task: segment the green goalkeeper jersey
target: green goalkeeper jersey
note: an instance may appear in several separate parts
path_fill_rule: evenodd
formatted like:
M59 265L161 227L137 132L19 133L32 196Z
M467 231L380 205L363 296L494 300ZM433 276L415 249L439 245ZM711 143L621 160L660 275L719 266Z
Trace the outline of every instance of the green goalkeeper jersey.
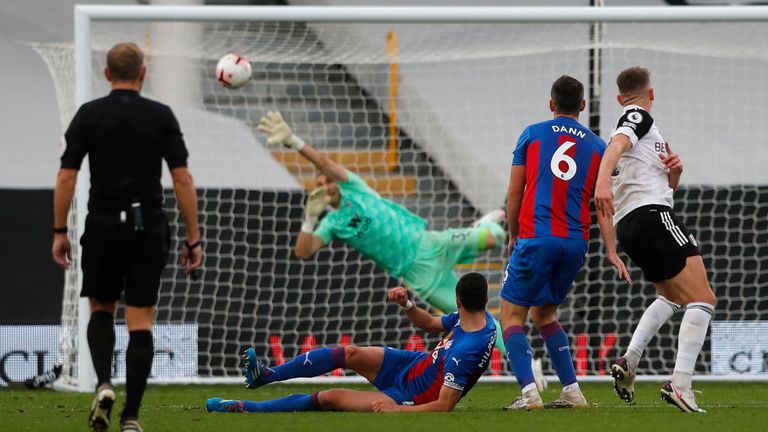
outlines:
M427 221L415 215L399 204L383 198L366 184L357 174L347 171L348 180L344 182L337 182L341 196L339 208L332 211L323 219L314 234L321 238L324 244L328 244L332 239L342 240L373 260L395 277L401 277L407 272L416 254L419 243L427 225Z

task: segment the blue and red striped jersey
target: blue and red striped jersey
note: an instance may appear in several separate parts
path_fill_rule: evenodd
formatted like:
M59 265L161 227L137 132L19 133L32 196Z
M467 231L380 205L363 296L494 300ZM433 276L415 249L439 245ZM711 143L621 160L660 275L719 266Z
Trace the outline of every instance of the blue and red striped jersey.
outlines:
M460 326L458 312L442 316L442 324L447 333L431 354L426 356L409 370L405 378L406 391L412 396L412 402L417 405L427 403L438 399L441 387L446 386L461 391L463 397L474 385L489 365L496 338L496 328L492 316L486 311L486 326L480 330L466 333Z
M588 240L591 222L590 201L594 193L599 165L606 148L603 140L574 119L560 116L550 120L528 126L521 135L514 153L513 165L525 165L525 189L518 219L519 225L519 238L527 238L552 236Z

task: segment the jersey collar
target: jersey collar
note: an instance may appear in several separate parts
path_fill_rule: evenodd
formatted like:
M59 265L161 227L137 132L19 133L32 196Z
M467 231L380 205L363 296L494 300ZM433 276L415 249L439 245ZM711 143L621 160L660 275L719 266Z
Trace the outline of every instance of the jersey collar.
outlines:
M627 113L626 112L632 109L639 109L644 111L646 110L642 107L641 106L632 104L633 105L628 105L623 108L623 112Z

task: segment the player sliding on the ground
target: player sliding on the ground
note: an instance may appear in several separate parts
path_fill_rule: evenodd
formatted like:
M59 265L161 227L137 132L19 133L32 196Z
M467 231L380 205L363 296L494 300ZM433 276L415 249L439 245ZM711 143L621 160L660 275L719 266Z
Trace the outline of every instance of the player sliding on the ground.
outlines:
M502 209L492 212L475 222L472 227L439 231L426 230L427 221L412 213L399 204L383 198L365 183L361 178L296 136L278 112L270 112L261 119L258 128L268 135L268 144L285 146L294 149L311 162L320 172L316 179L317 188L310 194L307 202L305 219L296 242L295 253L300 259L308 259L333 239L343 240L374 261L394 277L404 279L409 288L430 304L444 312L456 311L454 288L458 279L453 269L456 264L472 262L481 251L504 246L505 232L499 224L505 217ZM329 205L333 209L318 223L319 217ZM503 345L499 340L499 348L503 351Z
M642 270L645 278L654 284L658 297L644 312L634 332L627 350L611 367L615 390L621 399L629 403L634 400L635 371L644 350L663 324L685 304L686 309L679 332L677 356L672 379L661 387L661 398L685 412L705 412L697 406L691 385L696 360L703 345L716 302L696 241L672 210L674 189L678 186L683 168L679 157L672 152L660 134L650 113L654 95L648 70L640 67L632 67L621 72L617 78L618 100L625 110L611 136L611 140L600 167L595 197L600 225L602 231L609 260L616 261L615 236L628 255Z
M486 310L488 290L486 279L478 273L468 273L460 279L455 288L458 312L438 317L434 317L408 300L406 288L394 288L389 291L388 298L399 305L414 325L430 333L447 333L432 353L408 351L382 347L364 347L350 346L312 350L280 366L268 369L258 361L252 348L244 353L247 387L254 389L267 384L299 377L315 377L339 368L351 369L370 381L379 391L359 391L343 389L324 390L313 394L293 394L280 399L260 402L214 398L207 400L207 410L211 412L281 412L326 410L391 412L396 411L451 411L462 397L468 392L488 367L496 337L496 328L491 316Z
M582 408L588 405L579 387L571 358L569 339L557 319L557 307L563 303L583 262L587 251L591 220L589 204L594 190L598 167L606 146L602 140L578 122L579 114L585 107L583 84L571 77L562 75L551 87L550 109L554 114L554 119L528 126L521 135L514 153L509 184L507 206L510 257L501 292L501 319L508 360L523 393L504 409L525 410L541 408ZM524 327L529 310L534 326L539 330L563 388L557 401L544 405L534 380L531 364L531 349ZM622 274L626 273L623 262L614 263Z

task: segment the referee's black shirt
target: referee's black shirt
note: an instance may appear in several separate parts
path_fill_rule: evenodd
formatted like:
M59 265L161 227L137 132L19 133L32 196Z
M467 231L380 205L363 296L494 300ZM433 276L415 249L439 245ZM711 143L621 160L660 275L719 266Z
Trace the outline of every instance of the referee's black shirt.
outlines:
M79 170L84 156L89 154L91 185L88 207L90 212L116 212L130 208L132 202L139 201L143 206L161 208L163 199L161 181L162 159L166 160L169 169L187 166L188 154L178 122L169 107L141 96L136 90L113 90L108 96L88 102L80 107L65 134L65 148L61 158L61 168Z

